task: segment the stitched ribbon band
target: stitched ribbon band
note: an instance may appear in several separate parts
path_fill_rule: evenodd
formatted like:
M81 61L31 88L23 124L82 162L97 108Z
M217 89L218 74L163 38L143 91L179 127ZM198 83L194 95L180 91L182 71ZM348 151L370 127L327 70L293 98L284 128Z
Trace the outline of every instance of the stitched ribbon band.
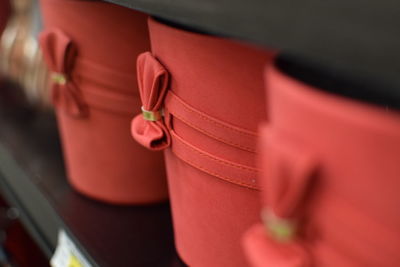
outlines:
M77 51L70 38L63 32L57 29L44 30L40 35L39 40L46 64L47 64L51 72L52 84L51 88L53 105L65 111L69 114L76 117L83 117L87 115L87 107L82 98L81 93L71 77L71 73L77 53Z
M165 108L175 117L189 126L206 135L225 144L248 152L255 153L256 142L257 138L257 133L235 126L217 119L195 108L176 95L172 90L169 90L165 98Z
M132 116L134 113L133 107L138 105L138 95L135 90L127 90L135 87L136 83L136 78L134 73L127 73L119 70L107 65L102 64L77 56L76 46L72 42L63 32L57 29L51 29L43 32L40 37L41 46L47 63L51 72L52 92L53 103L56 107L65 111L72 116L81 117L85 117L88 113L89 107L122 115ZM76 86L84 82L86 87L82 88Z
M166 93L169 79L169 74L161 64L148 52L139 55L137 62L137 73L140 96L143 105L142 108L143 113L137 116L132 120L131 129L132 136L141 144L146 147L153 150L162 150L169 146L171 141L170 135L161 117L161 110Z
M167 90L169 76L164 67L149 53L144 53L138 57L138 80L142 103L142 114L135 117L132 122L131 128L133 137L140 143L146 147L155 150L160 150L167 147L173 142L171 149L174 154L183 161L192 166L208 174L231 183L250 189L259 190L256 180L258 172L256 168L227 160L211 154L191 144L179 136L172 128L171 122L172 118L179 120L203 134L222 143L248 152L253 154L256 140L256 133L252 132L216 119L193 107L184 101L171 90ZM162 108L165 108L165 118L162 117Z
M258 169L227 160L216 156L194 146L184 140L175 133L174 130L170 130L172 140L173 144L170 148L176 156L188 164L210 175L231 183L254 190L260 190L256 180L258 173Z

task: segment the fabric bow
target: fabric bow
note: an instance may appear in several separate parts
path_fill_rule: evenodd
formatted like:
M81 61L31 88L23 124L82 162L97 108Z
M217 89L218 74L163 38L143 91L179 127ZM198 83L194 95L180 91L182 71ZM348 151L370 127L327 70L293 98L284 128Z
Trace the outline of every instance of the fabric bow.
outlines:
M262 182L264 209L262 215L264 223L271 235L278 241L290 241L294 239L297 229L298 220L301 219L302 214L305 210L305 202L314 182L315 175L317 168L317 161L315 155L303 146L288 136L283 133L278 132L273 128L264 125L262 132L262 140L261 144L262 158L262 169L263 177Z
M268 125L263 125L261 129L261 140L260 144L261 158L261 180L263 204L262 219L264 225L254 226L246 235L246 250L254 266L260 266L311 267L313 263L307 247L307 243L300 237L298 229L302 214L305 210L305 202L312 187L318 162L314 154L289 136Z
M65 33L58 29L50 29L42 32L39 37L40 45L43 53L44 59L51 73L51 96L53 105L65 111L70 115L77 117L83 117L87 115L87 107L83 100L79 89L71 78L74 62L77 55L77 51L72 41Z
M166 94L169 80L169 75L165 68L152 56L150 52L140 54L137 60L137 73L139 90L142 103L142 114L138 115L132 120L131 129L132 136L142 145L152 150L161 150L167 148L170 144L170 135L163 121L162 114L162 107L164 98Z

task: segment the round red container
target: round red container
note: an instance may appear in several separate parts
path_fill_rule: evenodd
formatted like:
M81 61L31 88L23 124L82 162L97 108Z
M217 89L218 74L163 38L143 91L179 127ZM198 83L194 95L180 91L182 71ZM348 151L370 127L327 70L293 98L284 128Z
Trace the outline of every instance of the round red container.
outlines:
M245 266L246 262L240 244L242 234L258 217L259 204L255 162L255 148L257 125L266 117L262 74L263 66L272 59L273 53L263 51L229 40L183 30L169 26L150 19L149 24L152 53L142 54L138 60L139 79L144 107L158 114L157 108L164 106L164 119L156 122L147 121L140 116L133 121L132 128L133 136L144 145L154 149L166 149L165 154L177 249L180 255L189 266ZM163 101L163 105L155 104Z
M280 242L272 232L268 230L272 222L266 219L264 231L258 225L248 233L246 239L246 250L253 265L258 267L281 266L289 267L300 266L353 266L377 266L394 267L400 265L400 230L400 197L398 191L400 184L400 113L394 110L390 110L328 93L287 76L277 68L269 67L266 72L267 86L267 99L270 122L261 129L262 173L260 182L265 190L262 195L263 205L268 211L284 221L296 224L297 234L285 242Z
M134 142L130 136L130 119L139 112L141 105L136 83L136 59L138 54L149 49L147 18L145 14L105 2L65 0L42 0L41 5L45 29L41 35L40 40L45 59L53 73L53 95L69 180L76 190L95 199L118 204L137 204L157 202L167 199L167 190L162 153L151 152Z

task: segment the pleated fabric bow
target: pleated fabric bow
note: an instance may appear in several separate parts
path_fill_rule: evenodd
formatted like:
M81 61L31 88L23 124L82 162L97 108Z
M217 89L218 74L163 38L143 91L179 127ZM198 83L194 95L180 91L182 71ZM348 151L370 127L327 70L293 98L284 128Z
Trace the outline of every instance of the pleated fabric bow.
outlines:
M262 184L264 209L262 212L262 219L267 233L267 237L264 246L269 260L272 261L270 266L301 267L308 267L312 266L311 259L304 242L299 236L302 216L304 215L307 197L311 191L314 181L317 168L317 163L316 156L312 152L282 133L277 133L272 127L264 126L262 130L262 139L261 143L262 159Z
M166 148L170 145L171 139L163 118L163 102L168 89L169 75L165 68L152 56L150 52L140 54L137 60L137 73L139 90L142 103L142 114L138 115L132 120L131 129L131 133L135 140L144 146L152 150L161 150Z
M72 73L77 54L77 50L71 39L63 32L58 29L49 29L42 32L39 37L40 44L45 61L50 71L51 79L51 96L54 106L59 110L61 110L74 117L83 117L87 116L88 112L87 106L82 97L81 92L72 78Z

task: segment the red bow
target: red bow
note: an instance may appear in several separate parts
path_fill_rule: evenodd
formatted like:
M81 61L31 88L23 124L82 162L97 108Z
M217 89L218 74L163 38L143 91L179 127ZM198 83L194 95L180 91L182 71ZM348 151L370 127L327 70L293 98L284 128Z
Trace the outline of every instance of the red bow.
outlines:
M304 234L304 232L299 232L297 228L301 227L301 221L306 211L306 206L307 196L311 193L318 164L316 156L312 152L286 133L269 126L263 126L261 130L261 141L262 177L260 180L262 185L264 208L262 215L267 234L263 245L267 256L273 260L276 266L291 266L306 267L311 266L311 260L307 252L307 245L298 234Z
M83 100L80 91L72 79L71 75L77 54L76 48L69 37L60 30L56 29L44 30L40 35L39 40L46 64L47 64L51 73L52 85L51 91L53 104L57 107L65 111L69 114L76 117L83 117L87 115L87 107Z
M168 83L169 79L169 75L165 68L148 52L140 54L137 60L137 73L139 89L142 105L142 114L138 115L132 120L131 129L132 136L141 144L146 147L153 150L161 150L167 148L170 144L170 135L163 121L162 114L162 107L164 98L167 92Z
M277 216L281 218L291 218L298 217L304 206L304 202L314 182L315 173L317 169L317 163L316 156L305 147L288 136L283 133L276 131L273 127L264 126L262 129L262 139L261 146L263 165L263 178L264 201L271 211Z

